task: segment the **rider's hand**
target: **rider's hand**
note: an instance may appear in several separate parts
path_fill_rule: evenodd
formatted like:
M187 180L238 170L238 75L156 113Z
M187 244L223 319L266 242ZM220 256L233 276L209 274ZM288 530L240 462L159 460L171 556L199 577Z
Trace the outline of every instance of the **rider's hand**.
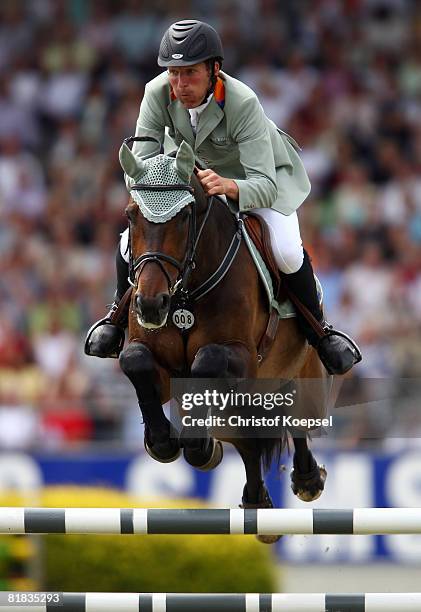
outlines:
M211 169L197 171L197 175L207 195L225 195L231 199L238 200L238 185L231 179L220 176Z

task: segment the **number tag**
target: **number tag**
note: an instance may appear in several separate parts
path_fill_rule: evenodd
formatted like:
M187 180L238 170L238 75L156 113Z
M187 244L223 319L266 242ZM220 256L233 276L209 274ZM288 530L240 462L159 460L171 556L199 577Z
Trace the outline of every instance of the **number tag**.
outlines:
M184 309L178 309L173 312L172 319L174 325L181 329L189 329L195 324L195 319L193 313L188 310Z

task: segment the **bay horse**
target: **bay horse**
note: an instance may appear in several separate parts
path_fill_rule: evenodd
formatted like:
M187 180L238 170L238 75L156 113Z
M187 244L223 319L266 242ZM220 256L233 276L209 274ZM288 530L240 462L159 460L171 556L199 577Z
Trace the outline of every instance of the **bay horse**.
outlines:
M183 141L174 158L163 154L141 158L133 154L128 145L132 138L125 140L120 150L120 160L131 197L126 212L129 222L130 275L132 290L129 314L128 343L119 356L120 366L135 388L145 427L145 448L154 459L163 462L172 462L183 452L185 460L194 467L204 470L213 469L222 459L222 441L231 442L239 453L245 466L246 477L241 508L271 508L273 504L262 477L262 470L267 470L273 458L279 458L285 443L285 437L261 439L240 438L226 439L222 434L218 440L208 434L200 439L178 438L164 412L163 404L170 400L170 382L172 377L224 379L321 379L328 393L330 379L313 348L309 346L299 330L294 318L280 320L273 344L264 360L260 364L257 348L268 322L268 306L255 265L239 230L240 215L235 215L221 199L207 197L195 173L195 156L190 146ZM310 501L319 497L324 487L327 470L317 464L307 444L307 436L292 435L294 446L292 489L301 500ZM180 303L183 308L187 295L196 323L182 333L169 316ZM325 407L309 398L305 415L319 417L324 414ZM260 536L263 542L276 542L277 536ZM218 283L214 271L221 270L221 262L226 264Z

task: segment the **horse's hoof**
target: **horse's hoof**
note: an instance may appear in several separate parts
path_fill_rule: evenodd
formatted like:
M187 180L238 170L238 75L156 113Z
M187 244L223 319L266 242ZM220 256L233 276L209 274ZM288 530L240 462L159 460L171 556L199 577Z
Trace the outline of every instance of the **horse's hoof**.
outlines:
M266 544L273 544L280 540L280 538L283 536L279 535L256 535L256 539L260 542Z
M324 489L327 473L324 465L317 465L315 462L313 469L309 472L305 474L298 472L296 466L291 472L291 488L294 494L302 501L309 502L317 500L321 495Z
M260 496L262 500L257 503L251 503L247 501L247 491L245 485L243 492L242 502L239 507L243 509L273 508L274 506L268 491L267 491L266 487L262 487ZM259 542L267 544L273 544L280 540L283 535L256 535L255 537Z
M181 451L178 439L174 438L169 438L167 441L150 444L147 439L146 434L144 437L144 446L147 453L155 460L162 463L169 463L174 461L181 455Z
M184 448L184 456L187 462L194 467L202 471L209 471L214 469L221 463L223 456L223 448L222 443L214 438L210 438L210 452L209 456L204 463L197 464L197 460L191 456L196 451L193 451L187 447Z

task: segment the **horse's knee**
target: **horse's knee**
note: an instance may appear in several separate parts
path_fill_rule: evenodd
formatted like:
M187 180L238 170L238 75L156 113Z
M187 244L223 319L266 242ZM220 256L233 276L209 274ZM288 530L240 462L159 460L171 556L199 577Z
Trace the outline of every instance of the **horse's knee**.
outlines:
M131 343L121 353L119 359L120 366L123 372L129 377L143 375L141 374L149 375L154 371L155 367L154 359L152 353L148 347L140 343Z
M246 346L240 343L230 343L224 345L214 344L210 344L200 348L196 354L191 369L191 373L193 377L204 378L210 378L221 377L230 378L245 377L249 369L251 356Z
M194 359L191 369L192 376L200 378L212 378L226 375L228 371L228 354L225 346L214 344L209 344L199 349Z

